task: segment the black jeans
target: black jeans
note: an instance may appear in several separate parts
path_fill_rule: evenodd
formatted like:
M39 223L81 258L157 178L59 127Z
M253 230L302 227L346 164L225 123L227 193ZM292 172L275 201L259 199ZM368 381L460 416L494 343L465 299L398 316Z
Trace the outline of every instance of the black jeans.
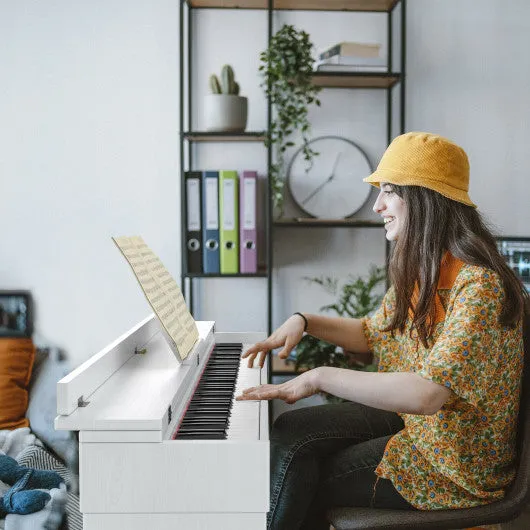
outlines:
M395 489L390 480L378 478L374 471L382 458L386 444L391 436L403 428L403 422L397 414L349 402L298 409L283 414L275 421L271 435L271 501L267 524L269 530L328 530L329 526L325 514L327 509L334 506L414 509Z

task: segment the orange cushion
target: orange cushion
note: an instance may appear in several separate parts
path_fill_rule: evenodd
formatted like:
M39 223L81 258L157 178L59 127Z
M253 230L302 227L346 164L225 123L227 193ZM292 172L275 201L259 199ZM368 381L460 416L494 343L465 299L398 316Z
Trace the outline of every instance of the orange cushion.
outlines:
M28 387L31 375L35 354L35 348L32 340L28 338L0 338L0 429L12 429L29 426L29 422L25 417L28 404Z

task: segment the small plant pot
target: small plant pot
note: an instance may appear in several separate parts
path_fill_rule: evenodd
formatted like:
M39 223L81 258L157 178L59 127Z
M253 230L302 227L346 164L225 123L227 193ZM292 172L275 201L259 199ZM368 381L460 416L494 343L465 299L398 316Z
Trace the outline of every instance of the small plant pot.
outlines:
M210 94L205 97L204 108L204 122L206 131L215 132L244 132L247 122L247 115L248 101L246 97L234 95L222 94Z

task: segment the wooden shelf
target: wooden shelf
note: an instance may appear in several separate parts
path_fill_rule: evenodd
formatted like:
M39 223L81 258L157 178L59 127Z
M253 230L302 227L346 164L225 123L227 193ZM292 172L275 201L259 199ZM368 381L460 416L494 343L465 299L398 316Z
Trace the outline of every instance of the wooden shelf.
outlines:
M274 0L273 4L273 8L277 10L295 10L338 11L349 11L386 12L391 11L399 0ZM245 9L268 9L268 0L186 0L191 7L198 8L223 8L232 9L236 8Z
M315 72L313 75L313 82L316 86L330 88L390 88L400 81L401 77L400 73L388 73L344 72Z
M328 227L346 227L369 228L384 228L384 222L375 221L352 219L327 219L305 218L286 218L277 220L273 223L275 227L315 227L319 228Z
M251 274L242 273L232 274L217 274L195 273L184 273L183 276L189 278L267 278L267 272L257 272L259 273Z
M184 138L192 142L263 142L265 139L265 133L261 131L259 132L244 132L240 133L218 132L186 132L182 134Z

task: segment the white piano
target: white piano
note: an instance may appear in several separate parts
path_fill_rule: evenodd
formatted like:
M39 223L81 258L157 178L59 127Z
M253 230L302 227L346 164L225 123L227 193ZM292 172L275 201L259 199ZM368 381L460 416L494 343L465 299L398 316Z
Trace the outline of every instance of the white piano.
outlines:
M178 362L159 328L159 319L151 315L57 383L58 416L55 421L56 429L79 431L80 465L80 506L84 521L84 530L176 530L257 530L266 528L266 513L269 508L269 479L268 402L233 400L243 389L267 382L267 368L247 368L247 361L239 358L242 349L267 337L264 333L214 333L214 322L197 322L199 339L184 362Z

